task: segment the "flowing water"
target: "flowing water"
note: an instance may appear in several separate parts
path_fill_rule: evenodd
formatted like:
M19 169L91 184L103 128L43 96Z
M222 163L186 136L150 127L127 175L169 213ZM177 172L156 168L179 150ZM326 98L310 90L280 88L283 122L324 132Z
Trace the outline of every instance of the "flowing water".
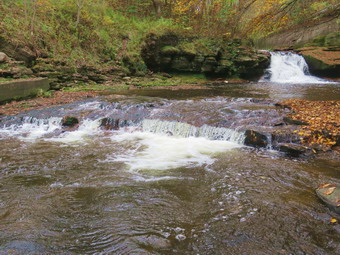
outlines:
M70 104L0 119L0 220L0 254L340 254L340 226L329 224L330 218L336 216L317 199L314 190L321 183L339 183L339 159L291 159L270 148L258 150L244 145L245 129L274 130L288 111L274 105L278 100L289 98L300 98L316 100L339 99L340 91L338 84L281 84L265 82L261 83L208 87L202 90L135 90ZM74 116L80 119L79 125L73 128L62 126L63 116Z
M311 83L315 84L320 83L329 83L329 81L310 75L308 66L303 56L290 52L271 52L271 62L270 66L265 75L264 80L268 80L275 83L293 83L297 84L304 83Z

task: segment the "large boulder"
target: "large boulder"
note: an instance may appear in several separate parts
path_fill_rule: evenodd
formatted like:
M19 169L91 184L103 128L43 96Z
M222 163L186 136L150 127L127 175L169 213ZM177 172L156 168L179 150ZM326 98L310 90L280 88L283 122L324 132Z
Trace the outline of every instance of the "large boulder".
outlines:
M255 147L267 147L269 142L267 135L253 130L247 130L245 133L246 138L245 139L245 145Z
M296 50L303 55L309 67L310 72L315 75L320 76L327 77L340 78L340 32L334 32L336 33L331 33L325 36L316 37L311 43L304 45L309 47L304 47Z
M316 193L319 198L332 210L339 214L340 214L340 187L339 185L331 184L322 184L316 189Z
M287 155L293 157L298 157L303 154L307 152L308 150L308 148L304 146L297 144L288 143L286 144L281 144L279 147L279 151L283 152Z
M1 52L5 52L8 56L16 60L22 61L28 66L32 66L37 57L35 52L34 52L29 48L25 46L15 45L16 44L10 42L4 38L0 36L0 50Z
M239 76L245 78L256 79L263 75L264 71L268 66L270 62L270 56L262 52L255 51L249 44L239 40L235 40L212 39L192 37L183 37L173 33L158 35L152 33L147 36L141 54L143 60L149 69L153 71L172 72L182 72L203 73L209 75L224 77Z
M6 53L0 52L0 63L5 63L9 61L9 57L5 54Z
M339 78L340 76L340 61L338 57L322 57L322 55L317 55L316 56L315 51L305 51L301 53L304 57L309 67L310 72L315 75L323 77L328 77ZM340 56L340 51L338 52L327 52L323 55L331 55ZM319 51L323 51L322 49Z

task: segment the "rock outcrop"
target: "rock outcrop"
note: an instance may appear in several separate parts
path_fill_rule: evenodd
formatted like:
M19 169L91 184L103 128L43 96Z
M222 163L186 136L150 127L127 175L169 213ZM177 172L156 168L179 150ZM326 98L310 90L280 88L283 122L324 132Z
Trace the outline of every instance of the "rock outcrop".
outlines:
M10 57L18 61L22 61L28 66L32 66L37 57L36 54L29 47L25 46L15 45L16 44L10 42L4 38L0 36L0 51L5 53Z
M0 63L5 63L9 61L9 57L5 54L6 53L0 52Z
M144 61L148 68L153 71L176 72L203 73L214 76L227 77L237 76L249 79L253 78L256 79L263 75L264 71L268 66L271 58L264 52L257 52L251 47L251 43L243 41L239 39L230 40L181 37L173 33L161 35L151 33L147 37L141 54Z

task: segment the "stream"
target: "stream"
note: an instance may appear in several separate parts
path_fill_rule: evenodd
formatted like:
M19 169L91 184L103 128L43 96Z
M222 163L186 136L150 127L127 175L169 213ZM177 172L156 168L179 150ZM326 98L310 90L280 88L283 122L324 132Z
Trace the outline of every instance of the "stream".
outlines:
M198 90L137 89L102 95L101 97L30 112L0 119L0 254L239 254L340 254L340 224L329 224L330 218L337 216L315 196L315 190L320 183L339 183L339 159L299 159L289 158L272 148L270 143L266 148L257 149L245 145L245 131L251 129L268 131L276 128L288 111L275 105L281 100L291 98L314 100L340 100L340 84L329 82L309 75L300 59L282 53L269 68L264 78L259 83L235 84L226 84L218 86L208 86ZM277 74L276 61L287 62L307 77L307 82L289 80L285 83L282 75ZM80 123L74 127L65 127L62 120L66 116L76 117ZM291 70L286 72L288 77L292 77Z

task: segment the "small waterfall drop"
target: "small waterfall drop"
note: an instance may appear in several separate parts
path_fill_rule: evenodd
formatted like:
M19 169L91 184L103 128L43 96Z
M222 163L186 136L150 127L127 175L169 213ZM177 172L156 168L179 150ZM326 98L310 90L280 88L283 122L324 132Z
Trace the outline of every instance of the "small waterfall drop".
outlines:
M159 134L167 134L173 136L188 138L189 137L202 137L206 138L210 140L216 140L227 141L239 144L244 144L245 135L244 132L239 132L235 130L227 128L208 126L210 125L204 125L200 127L196 127L186 123L171 121L144 119L141 123L142 130L148 132Z
M278 83L310 83L314 84L323 83L328 83L328 81L322 79L309 74L309 69L307 64L303 56L290 52L271 52L271 63L269 68L268 68L264 77L261 81L263 82L268 81Z
M40 119L28 116L23 118L21 123L5 126L0 128L0 135L10 136L15 136L21 139L26 140L34 140L41 137L45 136L47 134L52 133L58 129L60 129L62 124L62 118L58 117L53 117L45 119Z

